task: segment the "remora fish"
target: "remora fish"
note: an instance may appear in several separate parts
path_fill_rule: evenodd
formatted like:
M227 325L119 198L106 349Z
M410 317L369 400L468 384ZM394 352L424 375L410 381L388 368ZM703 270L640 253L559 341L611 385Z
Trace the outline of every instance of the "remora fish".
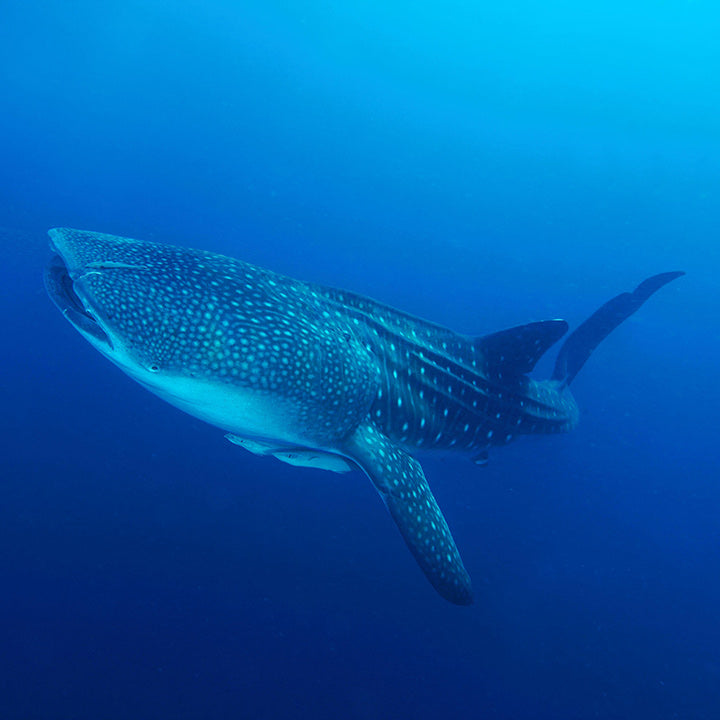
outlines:
M568 387L597 344L662 286L683 274L677 271L657 275L605 304L565 340L550 380L537 381L527 376L539 359L569 328L563 319L537 322L481 337L464 336L356 294L306 283L217 254L63 227L49 231L53 256L45 271L45 288L65 317L99 351L146 388L181 409L226 431L230 440L257 454L273 456L291 464L319 467L339 472L362 468L381 495L408 546L429 581L443 597L456 604L472 603L471 583L449 529L418 462L410 455L415 449L454 449L470 453L483 464L491 447L506 444L521 434L566 432L576 425L578 412Z

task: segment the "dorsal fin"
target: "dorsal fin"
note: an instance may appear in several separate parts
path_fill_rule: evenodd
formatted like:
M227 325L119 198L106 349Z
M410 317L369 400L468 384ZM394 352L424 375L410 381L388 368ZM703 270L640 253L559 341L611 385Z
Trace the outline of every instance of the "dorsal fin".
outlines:
M475 344L484 357L487 371L490 376L504 375L517 376L531 372L542 355L567 332L568 324L563 320L552 320L536 322L512 328L479 338Z
M315 291L327 299L341 304L346 312L357 313L365 323L373 326L376 332L385 333L401 341L410 337L413 343L439 354L471 372L480 371L477 354L484 356L487 371L493 378L519 376L531 371L539 359L569 328L564 320L550 320L531 323L477 338L456 333L442 326L405 313L366 297L328 287L312 286Z

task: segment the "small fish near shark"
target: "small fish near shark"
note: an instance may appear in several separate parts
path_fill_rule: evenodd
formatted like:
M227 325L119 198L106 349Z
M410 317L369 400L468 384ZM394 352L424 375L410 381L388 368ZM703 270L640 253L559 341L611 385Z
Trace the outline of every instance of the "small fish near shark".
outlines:
M472 603L471 582L449 528L413 452L420 450L455 450L467 453L483 465L492 447L507 444L520 435L565 432L575 427L579 412L568 387L600 341L658 290L684 273L668 272L648 278L633 291L611 299L565 339L550 379L536 380L529 377L539 358L569 330L565 320L540 321L479 337L465 336L353 293L300 281L222 255L82 230L60 228L49 230L53 255L44 272L48 294L69 322L100 352L143 386L177 407L224 430L230 441L256 454L271 456L291 464L344 472L360 468L374 484L422 571L441 596L461 606Z

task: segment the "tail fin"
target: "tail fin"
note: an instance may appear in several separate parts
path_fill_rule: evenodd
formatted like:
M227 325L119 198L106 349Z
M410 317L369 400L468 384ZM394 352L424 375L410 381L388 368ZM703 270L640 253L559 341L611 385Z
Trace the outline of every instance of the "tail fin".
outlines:
M625 320L638 310L654 293L668 283L685 274L684 272L678 271L659 274L646 279L633 292L620 294L606 303L568 336L557 357L552 379L559 381L564 385L570 384L600 342Z

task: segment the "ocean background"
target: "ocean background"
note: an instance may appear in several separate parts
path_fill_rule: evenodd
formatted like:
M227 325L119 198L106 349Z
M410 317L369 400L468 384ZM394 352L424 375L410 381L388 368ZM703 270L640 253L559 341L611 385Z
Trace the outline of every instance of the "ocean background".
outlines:
M720 327L720 9L711 1L504 2L319 1L4 0L0 5L1 481L0 500L0 719L5 720L91 720L237 718L449 719L720 718L720 457L718 442ZM602 343L573 385L582 423L571 435L526 438L493 452L485 469L456 456L428 459L423 465L474 581L476 604L461 609L443 601L423 578L372 486L360 472L342 476L256 457L225 441L222 432L174 409L136 385L90 347L53 307L42 287L48 227L69 226L219 251L300 278L353 290L466 333L480 334L539 319L565 317L574 327L608 299L660 271L687 270ZM553 353L536 374L548 375Z

